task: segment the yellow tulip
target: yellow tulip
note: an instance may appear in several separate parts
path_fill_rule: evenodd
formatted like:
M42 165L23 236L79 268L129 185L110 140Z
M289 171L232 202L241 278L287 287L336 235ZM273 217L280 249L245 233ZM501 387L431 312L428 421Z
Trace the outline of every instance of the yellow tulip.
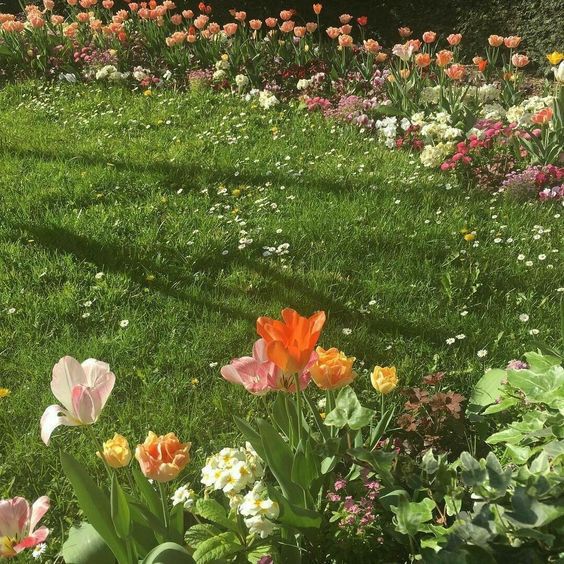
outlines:
M316 351L319 358L314 365L310 367L310 374L316 385L320 388L326 390L341 388L351 383L357 375L352 369L355 357L348 357L336 348L331 348L326 350L321 347L317 347Z
M376 366L371 375L371 382L373 387L380 393L384 395L389 393L395 389L398 383L398 380L395 367L384 367Z
M546 55L546 57L550 63L551 65L555 66L559 64L563 59L564 61L564 53L561 53L557 51L553 51L552 53Z
M131 460L132 454L127 439L118 433L115 433L113 438L103 443L103 455L99 452L96 453L99 457L104 459L111 468L119 468L127 466Z

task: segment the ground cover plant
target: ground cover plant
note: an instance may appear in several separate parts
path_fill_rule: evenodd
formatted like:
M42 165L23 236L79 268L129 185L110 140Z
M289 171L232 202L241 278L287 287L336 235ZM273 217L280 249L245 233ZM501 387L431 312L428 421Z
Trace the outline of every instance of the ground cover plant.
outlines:
M461 33L440 37L430 30L417 40L407 26L397 30L401 41L386 49L366 33L366 17L342 14L336 27L320 27L321 4L314 4L309 22L290 9L262 22L234 9L227 24L216 24L213 6L181 11L172 3L129 4L126 12L109 1L70 3L60 12L49 0L18 15L1 14L0 53L4 63L0 129L0 426L0 558L74 563L273 562L496 562L510 557L523 562L559 561L564 553L562 412L564 394L561 238L564 126L564 53L547 53L546 75L533 77L520 37L490 35L485 51L468 62L460 49Z

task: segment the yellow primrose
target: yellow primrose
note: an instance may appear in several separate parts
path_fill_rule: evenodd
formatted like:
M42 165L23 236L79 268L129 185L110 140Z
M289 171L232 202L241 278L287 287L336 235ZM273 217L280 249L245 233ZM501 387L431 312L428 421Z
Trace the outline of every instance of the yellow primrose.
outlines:
M225 53L221 55L221 60L224 61L224 62L229 60L229 58L228 54Z

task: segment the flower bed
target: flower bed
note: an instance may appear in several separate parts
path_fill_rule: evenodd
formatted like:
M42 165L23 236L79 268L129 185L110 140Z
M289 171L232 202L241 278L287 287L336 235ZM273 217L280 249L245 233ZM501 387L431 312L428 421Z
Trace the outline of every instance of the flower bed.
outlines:
M530 83L523 72L529 63L519 37L491 35L482 55L463 61L459 50L464 37L455 32L442 39L431 30L414 40L408 27L398 29L402 42L387 49L366 34L367 17L342 14L336 25L321 29L319 16L324 6L314 3L311 17L304 21L292 10L284 10L277 16L261 20L249 18L245 11L230 11L234 21L221 25L214 21L213 6L200 3L197 10L178 11L174 2L127 3L127 9L114 11L114 1L70 0L64 15L55 14L53 0L44 0L43 9L29 4L23 18L1 13L0 54L5 57L8 76L39 75L67 81L85 80L136 85L147 95L160 86L199 88L201 84L218 89L229 89L268 110L282 101L297 99L305 110L323 112L328 118L348 122L370 130L389 148L407 148L419 152L422 165L456 175L461 182L484 189L504 191L515 175L531 166L553 165L550 182L537 184L533 190L507 190L536 197L542 201L561 199L563 194L561 158L564 144L564 54L555 51L546 56L553 69L544 82Z
M58 426L82 427L107 471L108 489L101 489L69 451L61 451L62 469L72 485L86 522L72 528L61 552L66 562L172 563L185 562L304 562L393 561L456 562L478 557L494 563L507 556L533 562L553 560L563 551L560 529L564 524L562 422L564 406L564 371L558 357L533 352L501 369L488 370L467 399L445 387L442 372L424 376L421 387L399 390L400 377L394 367L374 367L369 376L378 399L370 408L362 405L353 389L356 379L367 376L354 370L355 359L336 349L317 346L325 323L323 311L306 318L287 308L279 320L262 317L257 320L258 339L250 356L236 359L220 370L224 379L260 397L273 392L277 397L264 403L264 415L251 422L235 416L234 422L246 442L244 447L227 447L209 457L201 471L200 484L182 485L172 493L170 483L180 478L190 461L190 443L182 443L173 432L159 437L151 432L133 451L120 433L102 444L93 429L117 381L106 362L63 357L54 367L51 388L60 405L49 405L41 419L41 437L47 445ZM49 531L36 525L49 508L49 498L41 497L33 505L19 497L0 501L0 555L9 558L29 549L42 554ZM400 390L408 399L402 411L390 398Z

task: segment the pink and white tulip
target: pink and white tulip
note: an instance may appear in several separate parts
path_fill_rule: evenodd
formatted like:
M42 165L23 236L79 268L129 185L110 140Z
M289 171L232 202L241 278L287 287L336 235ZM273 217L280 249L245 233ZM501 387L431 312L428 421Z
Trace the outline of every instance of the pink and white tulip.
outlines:
M31 507L27 500L21 497L16 497L12 499L0 500L0 558L12 558L27 548L32 548L45 541L50 531L45 526L35 529L37 525L50 506L50 501L46 495L37 499Z
M115 376L107 363L93 359L87 359L81 364L74 358L67 356L61 359L53 368L51 387L52 392L62 405L52 405L47 408L41 418L41 439L48 445L52 433L59 425L74 426L89 425L96 422L114 386Z

